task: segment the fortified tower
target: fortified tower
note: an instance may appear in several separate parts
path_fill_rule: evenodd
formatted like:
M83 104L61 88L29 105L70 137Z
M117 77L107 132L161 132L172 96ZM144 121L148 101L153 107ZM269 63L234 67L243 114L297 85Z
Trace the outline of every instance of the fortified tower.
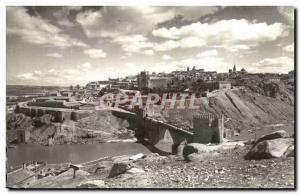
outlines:
M224 124L224 117L223 115L219 116L219 117L213 114L209 113L200 113L202 114L194 115L193 120L193 131L194 133L193 142L197 143L201 143L205 144L210 143L221 143L223 142Z

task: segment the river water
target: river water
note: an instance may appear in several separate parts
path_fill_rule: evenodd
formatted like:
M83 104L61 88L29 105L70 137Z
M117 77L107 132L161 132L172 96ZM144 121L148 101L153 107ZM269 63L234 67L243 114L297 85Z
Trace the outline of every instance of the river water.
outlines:
M36 144L21 144L14 148L7 148L7 164L9 168L10 168L22 165L22 163L30 161L45 161L50 164L71 162L72 163L77 164L98 159L104 157L110 156L127 155L141 153L147 154L151 152L144 146L142 144L134 143L116 142L118 143L111 143L89 144L56 145L50 146L43 146Z

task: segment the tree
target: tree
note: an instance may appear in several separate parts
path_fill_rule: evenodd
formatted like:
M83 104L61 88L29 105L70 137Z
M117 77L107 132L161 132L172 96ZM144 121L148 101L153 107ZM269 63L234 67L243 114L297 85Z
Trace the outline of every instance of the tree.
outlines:
M71 90L73 90L73 86L71 84L69 88Z

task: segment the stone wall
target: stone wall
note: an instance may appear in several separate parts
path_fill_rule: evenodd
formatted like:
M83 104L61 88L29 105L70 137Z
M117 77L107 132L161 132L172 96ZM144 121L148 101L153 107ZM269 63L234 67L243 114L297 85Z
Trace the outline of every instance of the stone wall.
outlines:
M39 117L46 114L50 114L50 115L54 116L55 123L56 122L62 122L65 120L72 120L77 121L77 120L88 116L91 112L92 111L82 110L74 110L70 109L54 108L36 107L26 106L28 105L23 103L19 105L17 105L16 112L25 114L26 115L32 117Z

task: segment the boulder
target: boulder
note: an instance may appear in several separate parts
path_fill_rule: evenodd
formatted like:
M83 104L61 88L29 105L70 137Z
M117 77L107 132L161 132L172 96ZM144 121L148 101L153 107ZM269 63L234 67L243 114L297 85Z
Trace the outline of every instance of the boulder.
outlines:
M194 153L198 154L202 154L214 152L221 148L217 145L208 145L196 143L192 143L187 145L183 148L183 156L186 161L190 161L189 157L188 157L189 155Z
M103 161L97 164L93 167L89 169L89 172L97 175L97 177L104 178L108 177L111 169L113 165L112 161Z
M254 145L256 145L256 144L265 140L270 140L280 138L284 138L288 136L286 131L282 130L278 130L278 131L265 135L261 137L256 141Z
M285 156L288 157L294 157L294 153L295 155L294 150L294 145L293 145L289 147L285 153Z
M136 168L132 168L130 169L125 173L134 174L138 174L145 173L145 171L141 169Z
M132 168L133 166L132 161L130 161L128 157L122 157L118 158L113 161L113 165L110 171L108 178L111 178L124 173L128 170Z
M277 139L265 140L260 142L254 145L245 157L245 159L252 160L266 159L273 158L278 158L284 156L289 147L293 145L293 139L291 138L275 138Z
M145 155L141 153L134 155L129 158L131 160L135 161L139 159L141 159L145 157Z
M103 188L105 186L105 182L102 180L89 180L91 181L86 181L81 183L76 187L78 188Z

